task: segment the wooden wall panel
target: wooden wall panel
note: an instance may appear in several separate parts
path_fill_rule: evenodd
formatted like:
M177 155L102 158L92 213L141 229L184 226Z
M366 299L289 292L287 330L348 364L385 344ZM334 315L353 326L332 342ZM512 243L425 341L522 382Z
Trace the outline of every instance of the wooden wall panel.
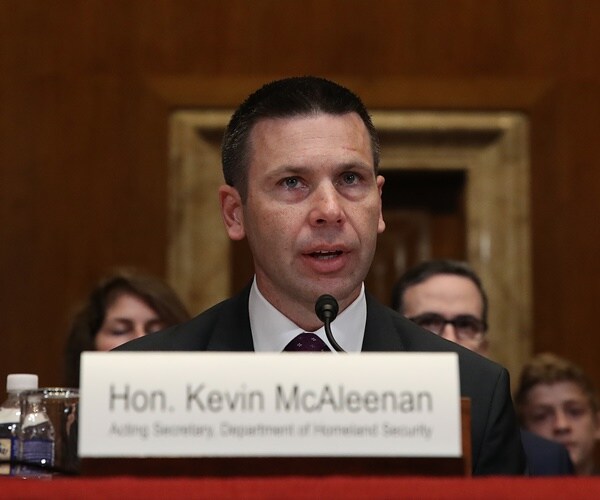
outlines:
M205 77L211 86L219 76L232 83L235 79L308 73L335 75L357 82L357 90L367 92L366 101L391 87L401 94L386 97L387 104L407 108L523 110L531 119L534 312L535 350L555 350L581 362L600 384L599 344L594 309L600 298L600 235L596 228L600 183L598 127L599 93L600 3L583 0L560 2L549 0L427 0L286 0L168 0L149 2L142 0L1 0L0 9L0 323L4 356L0 376L12 371L37 370L44 385L61 383L62 353L68 310L108 266L131 263L164 276L167 230L166 213L167 119L171 109L202 98L214 106L225 105L218 88L186 88L185 78ZM175 85L182 98L168 101Z

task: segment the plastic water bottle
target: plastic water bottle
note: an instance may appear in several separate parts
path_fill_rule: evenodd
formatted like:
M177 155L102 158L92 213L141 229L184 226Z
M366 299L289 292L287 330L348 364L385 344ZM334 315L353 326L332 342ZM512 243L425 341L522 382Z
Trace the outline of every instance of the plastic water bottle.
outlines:
M38 388L38 376L33 374L8 374L6 382L8 397L0 406L0 475L18 475L19 467L15 464L19 457L19 441L20 419L21 410L19 396L22 391L36 389Z
M54 428L46 411L42 392L30 391L21 394L21 401L22 409L20 435L20 459L21 463L20 476L29 477L46 477L52 474L51 469L54 464L55 433Z

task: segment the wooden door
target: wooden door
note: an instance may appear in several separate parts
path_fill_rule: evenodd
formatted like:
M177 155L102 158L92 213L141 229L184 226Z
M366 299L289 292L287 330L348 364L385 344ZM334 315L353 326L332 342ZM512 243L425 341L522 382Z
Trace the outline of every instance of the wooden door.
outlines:
M386 223L386 229L379 237L375 258L366 280L367 289L385 304L391 305L391 295L394 284L404 271L424 260L438 258L466 259L466 230L464 196L465 182L465 171L405 170L395 169L382 171L386 180L382 197L384 219Z

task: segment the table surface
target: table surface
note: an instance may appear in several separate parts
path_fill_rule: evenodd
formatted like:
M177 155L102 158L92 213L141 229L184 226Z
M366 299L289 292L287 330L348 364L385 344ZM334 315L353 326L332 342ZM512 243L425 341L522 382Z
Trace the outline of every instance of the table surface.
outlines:
M25 498L29 499L66 498L107 499L142 498L146 499L183 498L206 498L215 499L238 498L264 499L327 498L426 498L438 499L457 498L463 499L478 498L525 498L530 499L567 498L571 500L582 498L600 498L600 477L525 478L516 477L461 478L403 477L351 477L341 476L307 477L287 476L283 477L187 478L171 478L113 476L109 477L55 477L51 479L24 479L5 477L0 478L1 498Z

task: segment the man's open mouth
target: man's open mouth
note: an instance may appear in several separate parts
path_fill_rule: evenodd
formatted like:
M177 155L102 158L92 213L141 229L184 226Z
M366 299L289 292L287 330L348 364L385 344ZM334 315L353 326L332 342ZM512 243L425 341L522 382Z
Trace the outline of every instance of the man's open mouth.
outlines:
M343 252L340 250L334 250L332 251L318 251L312 252L309 254L311 257L323 260L331 259L336 257L342 255Z

